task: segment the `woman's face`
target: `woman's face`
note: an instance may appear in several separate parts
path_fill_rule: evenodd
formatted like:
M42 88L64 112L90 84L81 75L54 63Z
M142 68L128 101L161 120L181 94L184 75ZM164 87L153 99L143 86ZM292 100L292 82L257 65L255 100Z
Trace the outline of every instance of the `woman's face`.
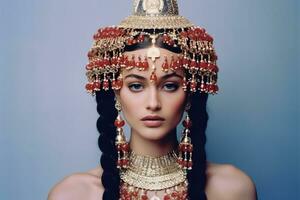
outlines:
M179 69L174 72L170 70L167 73L162 71L161 67L167 55L170 64L171 56L177 57L178 55L167 50L159 48L161 55L155 62L156 68L157 82L151 82L150 79L152 62L148 58L149 65L149 69L145 71L140 71L136 68L129 70L122 70L123 82L123 87L116 94L122 106L122 111L125 118L132 130L132 134L138 134L141 138L149 140L160 140L167 136L177 125L181 120L186 101L186 92L183 91L182 84L184 73L182 69ZM136 58L139 54L143 58L147 53L147 48L126 53L130 59L133 54ZM152 116L162 118L161 120L155 119L143 119L143 118Z

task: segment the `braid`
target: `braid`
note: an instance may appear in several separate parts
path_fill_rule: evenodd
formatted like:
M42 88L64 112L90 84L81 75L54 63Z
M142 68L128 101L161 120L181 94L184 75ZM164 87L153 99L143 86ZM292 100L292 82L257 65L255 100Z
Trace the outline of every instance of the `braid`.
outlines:
M193 146L193 168L188 174L188 179L189 185L188 189L189 199L192 200L206 200L207 198L205 193L206 177L206 155L205 148L206 138L205 131L207 126L208 116L206 109L206 104L208 96L207 94L199 93L194 93L191 97L191 108L189 114L192 122L191 133L191 139Z
M117 157L117 152L115 148L114 144L116 133L116 129L114 125L114 121L117 116L117 112L114 108L114 94L112 90L108 91L101 91L96 92L97 110L100 116L97 121L97 128L100 134L98 140L98 145L102 153L100 161L101 165L103 169L103 173L101 178L102 184L104 187L103 200L115 200L119 199L119 191L120 179L119 172L116 165Z

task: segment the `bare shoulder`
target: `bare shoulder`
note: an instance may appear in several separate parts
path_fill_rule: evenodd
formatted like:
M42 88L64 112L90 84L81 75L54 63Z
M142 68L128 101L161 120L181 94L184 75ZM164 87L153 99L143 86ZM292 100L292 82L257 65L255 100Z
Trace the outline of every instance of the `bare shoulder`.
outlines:
M221 200L241 200L239 199L248 200L257 200L256 194L256 190L255 185L250 177L245 173L243 171L232 165L226 164L220 164L208 163L207 168L207 179L206 192L208 199Z
M103 191L103 187L101 183L101 179L102 171L101 167L97 167L97 168L91 170L83 173L77 173L70 175L66 177L54 186L50 191L48 195L48 200L83 200L81 199L90 200L99 200L99 197L102 197Z

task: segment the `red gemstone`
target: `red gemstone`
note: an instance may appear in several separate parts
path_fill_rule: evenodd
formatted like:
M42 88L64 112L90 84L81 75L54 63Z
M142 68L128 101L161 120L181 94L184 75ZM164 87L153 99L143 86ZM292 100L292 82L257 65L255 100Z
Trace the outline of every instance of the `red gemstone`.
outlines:
M164 200L171 200L171 197L169 195L165 195L164 198Z
M187 151L190 152L194 151L193 150L193 145L188 145L187 147Z
M182 58L178 58L176 61L176 66L177 68L181 68L182 66Z
M190 64L191 68L193 69L197 68L197 62L193 59Z
M147 60L147 58L145 58L142 64L143 64L144 71L145 69L146 71L149 67L149 64Z
M117 89L118 89L122 88L123 84L123 83L122 79L118 79L116 84L117 86L116 90Z
M190 66L189 65L190 62L188 58L184 57L182 63L184 67Z
M119 144L117 145L116 146L117 150L120 151L122 150L122 148L120 144Z
M171 195L174 199L175 198L178 196L177 192L172 192Z
M180 36L186 38L188 35L188 33L184 31L183 30L180 34Z
M86 70L92 70L93 68L91 64L92 63L90 63L86 65Z
M208 63L202 60L200 63L200 66L201 70L207 70L208 66Z
M129 149L129 144L128 143L124 143L123 145L122 143L122 150L124 151L128 151Z
M132 45L133 43L133 38L130 38L126 41L127 45Z
M93 91L94 89L93 83L87 83L85 87L87 91Z
M138 36L137 41L140 43L144 41L145 37L142 33L141 35Z
M195 92L197 87L197 83L194 81L193 80L190 84L190 90L193 92Z
M104 80L103 83L103 88L104 90L108 90L109 88L109 84L108 80Z
M192 121L190 120L184 120L183 123L182 123L185 128L191 128L192 125Z
M117 87L116 80L112 80L111 85L112 89L114 89L114 91Z
M174 71L176 70L176 63L173 58L172 58L170 66L170 69Z
M122 166L122 160L118 160L117 162L117 166Z
M156 82L157 81L157 77L155 73L153 71L150 77L150 81L152 81Z
M136 63L134 57L132 57L132 58L129 62L129 67L135 67L136 65Z
M117 120L119 119L115 120L114 125L119 128L123 127L125 124L124 120Z
M101 88L100 82L99 81L95 81L93 84L94 90L99 91Z
M167 72L169 68L167 58L166 58L162 66L162 70L165 72Z

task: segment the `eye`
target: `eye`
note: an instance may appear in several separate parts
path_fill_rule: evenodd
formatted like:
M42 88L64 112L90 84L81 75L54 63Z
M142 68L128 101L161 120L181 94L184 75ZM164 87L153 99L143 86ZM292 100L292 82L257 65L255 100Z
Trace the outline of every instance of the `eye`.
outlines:
M129 84L128 87L131 91L136 92L141 91L143 88L142 84L138 83L131 83L133 84Z
M167 91L171 91L169 92L176 91L179 87L180 86L176 83L167 83L164 85L164 89Z

